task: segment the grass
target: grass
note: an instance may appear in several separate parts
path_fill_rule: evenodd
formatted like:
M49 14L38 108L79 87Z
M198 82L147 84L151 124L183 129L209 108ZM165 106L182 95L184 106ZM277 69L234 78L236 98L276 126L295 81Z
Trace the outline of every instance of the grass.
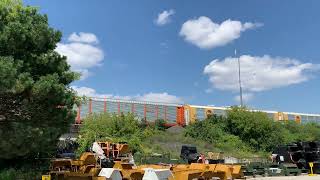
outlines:
M9 169L4 169L0 171L0 179L3 180L36 180L41 179L41 172L40 172L33 170L18 170L11 168Z

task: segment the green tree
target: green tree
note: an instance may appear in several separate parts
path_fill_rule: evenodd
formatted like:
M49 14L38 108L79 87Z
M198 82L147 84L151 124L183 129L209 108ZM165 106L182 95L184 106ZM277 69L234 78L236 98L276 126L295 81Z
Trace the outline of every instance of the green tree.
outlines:
M144 137L143 129L139 127L140 125L138 121L133 114L124 114L120 115L114 114L104 113L102 114L93 114L85 118L84 122L81 127L78 140L79 146L78 150L78 154L80 154L90 147L94 141L106 141L108 140L114 142L128 142L131 148L135 151L141 151L141 142Z
M67 132L75 116L73 109L75 101L75 94L68 85L79 76L70 71L70 66L66 63L66 58L55 52L56 44L61 40L61 33L48 26L48 19L46 15L40 14L36 8L23 6L22 2L17 0L1 0L0 3L0 153L0 162L6 160L7 163L16 159L21 159L47 156L55 151L55 147L58 137L63 133Z
M227 119L225 118L226 117L213 115L202 121L198 121L191 125L186 127L185 134L187 136L188 136L202 140L214 144L214 146L227 152L231 152L235 150L236 151L247 152L251 150L239 137L231 134L226 131L226 125Z
M320 128L319 124L315 123L298 124L293 121L290 121L283 124L284 128L288 131L288 135L286 137L286 142L291 143L289 142L302 141L312 141L319 140L320 138Z
M211 143L216 143L220 141L222 137L226 135L226 134L222 128L221 124L219 123L220 119L224 119L223 117L213 116L211 116L211 117L205 120L201 121L197 121L193 124L189 126L187 126L185 131L185 135L188 136L196 138L199 138L205 141L207 141Z
M234 107L227 112L227 119L226 123L227 131L232 134L240 137L241 140L249 144L254 150L270 151L276 146L280 144L284 143L285 139L283 132L283 128L281 124L273 121L268 117L266 113L260 112L255 112L249 111L245 108Z

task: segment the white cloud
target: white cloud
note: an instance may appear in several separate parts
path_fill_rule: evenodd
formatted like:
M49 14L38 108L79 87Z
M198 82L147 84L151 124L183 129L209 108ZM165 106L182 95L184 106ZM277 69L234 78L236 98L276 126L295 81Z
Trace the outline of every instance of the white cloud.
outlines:
M145 94L141 96L139 95L133 98L136 100L141 101L159 102L168 103L183 103L182 99L176 96L172 95L169 94L165 92L163 93L154 93L150 92L152 93Z
M93 67L99 65L103 59L104 55L102 50L96 47L89 44L77 43L70 43L66 44L58 43L57 49L56 49L59 53L64 55L68 57L67 58L68 63L73 67L71 68L80 69L85 69Z
M67 43L58 43L57 46L56 50L58 53L67 57L67 62L71 65L71 69L74 71L81 73L81 79L85 79L87 77L91 74L89 70L90 68L101 65L104 58L104 54L103 50L98 47L97 44L99 42L95 35L90 33L79 33L79 35L78 36L75 32L69 36L68 41Z
M115 99L130 100L143 101L154 102L171 103L175 103L182 104L183 102L183 100L177 96L171 95L165 92L161 93L149 93L141 95L127 96L122 96L110 94L105 94L97 93L96 90L88 87L84 87L72 86L71 88L75 90L79 96L95 97L100 98L110 98Z
M202 16L197 19L192 19L185 22L182 26L180 32L180 36L184 37L185 40L203 49L208 49L226 45L227 44L240 37L241 33L249 29L252 29L263 25L260 23L252 23L250 22L242 23L239 21L233 21L229 19L225 21L220 24L213 22L209 17Z
M319 70L319 65L310 63L302 63L298 60L287 58L277 57L273 57L266 55L261 57L257 56L244 55L240 57L241 67L241 76L242 86L243 90L247 93L257 92L269 90L275 88L283 87L304 82L310 79L311 73L312 71ZM205 66L204 70L204 74L209 75L209 81L213 87L221 90L225 90L235 92L237 92L239 88L238 81L238 67L237 58L228 57L222 60L216 59L211 62Z
M162 26L169 23L171 20L171 18L170 17L175 14L175 11L172 9L168 10L166 10L159 14L158 15L157 19L155 20L155 24L160 25L158 26Z
M88 71L88 69L76 69L78 70L73 70L81 74L80 79L81 80L83 80L89 77L90 75L91 77L91 72Z
M245 103L248 102L254 98L254 94L252 93L243 93L242 96L243 103L244 101ZM234 100L238 102L240 102L240 95L238 95L234 97Z
M99 43L99 42L95 34L89 33L80 32L78 36L78 34L74 32L75 33L73 33L69 36L68 41L73 42L90 43L97 43L95 44Z
M75 86L71 86L71 88L77 92L77 95L82 96L94 97L103 98L108 98L113 96L110 94L100 94L95 91L97 90L87 87L81 87Z

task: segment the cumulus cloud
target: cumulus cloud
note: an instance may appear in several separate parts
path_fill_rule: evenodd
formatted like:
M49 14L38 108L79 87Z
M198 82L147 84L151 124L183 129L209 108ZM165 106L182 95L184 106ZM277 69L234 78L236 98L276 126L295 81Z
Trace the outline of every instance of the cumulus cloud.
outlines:
M268 55L262 56L263 57L257 56L244 55L240 57L241 67L241 75L242 87L245 92L250 93L264 91L269 90L274 88L278 88L300 83L307 81L311 78L311 73L319 69L319 65L310 63L302 63L298 60L294 59L279 57L272 57ZM239 88L238 81L238 67L237 58L228 57L222 60L216 59L205 66L204 70L204 74L209 75L209 81L213 87L222 90L237 92Z
M175 11L172 9L168 10L166 10L159 14L158 15L157 19L155 20L155 24L161 26L162 26L169 23L171 20L171 16L175 14Z
M99 43L98 39L97 38L94 34L90 33L87 33L81 32L78 34L74 32L75 33L73 33L69 36L68 41L73 42L91 43Z
M88 69L75 69L73 70L79 73L80 73L81 77L80 75L80 80L83 80L89 77L90 75L91 77L91 71L90 73Z
M148 93L141 96L139 95L133 98L136 100L141 101L159 102L168 103L183 103L182 99L176 96L172 95L169 94L165 92L163 93L154 93L150 92L152 93Z
M75 90L79 96L95 97L100 98L108 98L115 99L130 100L143 101L154 102L171 103L175 103L182 104L183 102L182 98L176 97L178 96L171 95L165 92L161 93L152 93L152 92L141 95L127 96L122 96L110 94L107 94L97 93L95 89L87 87L83 87L73 86L71 88Z
M56 50L61 54L67 56L67 60L70 65L73 67L71 68L80 69L85 69L93 67L99 65L103 59L103 51L100 49L90 44L76 43L71 43L65 44L59 43Z
M187 21L183 24L179 34L184 37L185 41L189 42L203 49L208 49L226 45L227 44L240 37L241 33L247 30L262 26L262 23L255 23L247 22L243 23L239 21L233 21L229 19L225 21L220 24L213 22L209 17L202 16L197 19L192 19Z
M91 74L89 70L90 68L101 65L104 58L104 52L98 46L98 42L99 42L97 38L94 34L90 33L79 33L79 35L75 33L72 33L69 37L67 43L58 43L57 46L56 50L58 53L67 57L67 62L71 65L71 69L74 71L81 73L81 79L85 79L87 77Z
M111 98L112 96L112 94L101 94L97 93L95 89L87 87L81 87L75 86L71 86L72 89L75 90L78 96L96 97L99 98Z

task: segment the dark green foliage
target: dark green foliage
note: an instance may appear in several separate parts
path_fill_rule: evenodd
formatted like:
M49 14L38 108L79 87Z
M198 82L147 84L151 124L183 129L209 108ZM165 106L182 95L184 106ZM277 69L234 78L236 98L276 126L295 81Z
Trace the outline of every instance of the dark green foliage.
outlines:
M276 122L268 118L265 113L248 111L247 109L234 107L228 112L226 117L218 116L214 115L205 120L197 122L184 128L180 127L173 127L165 130L165 122L161 120L155 122L154 125L147 125L144 121L140 122L131 114L122 115L112 114L94 114L86 118L80 132L80 137L78 141L80 144L79 153L85 151L96 140L110 140L114 142L127 141L134 151L139 152L142 156L146 155L150 157L153 153L168 154L172 157L179 158L181 145L186 144L194 144L199 148L199 152L209 152L207 151L221 152L236 157L251 157L255 155L266 157L273 148L280 144L285 144L299 140L315 140L320 138L320 129L319 125L313 124L307 124L303 125L289 122L285 123Z
M298 123L293 122L290 122L283 124L284 128L288 131L287 132L288 135L286 139L288 142L299 141L311 141L320 140L320 125L316 123L296 124Z
M298 124L294 122L286 122L284 123L276 122L271 119L263 112L255 112L249 111L244 108L234 107L227 112L227 116L225 117L212 116L203 121L199 121L191 125L186 128L186 135L195 138L211 142L217 147L228 151L234 149L241 151L253 151L269 152L273 150L277 145L290 143L292 142L299 141L320 140L320 126L312 123L304 124Z
M10 162L10 160L24 159L40 157L47 157L55 151L55 147L58 137L63 133L67 132L75 116L73 109L75 98L74 92L69 88L69 84L77 78L77 74L72 72L64 57L55 52L56 44L61 40L61 33L48 26L47 16L40 14L36 8L30 7L24 7L20 1L8 0L4 0L0 2L0 153L0 161ZM14 165L20 164L13 161Z
M93 114L85 118L80 130L78 141L79 145L78 154L79 155L91 146L93 142L101 140L104 141L109 140L113 142L128 142L131 149L138 154L150 156L154 153L166 154L170 153L172 157L179 158L180 150L182 144L188 144L192 143L198 146L200 150L212 150L212 145L204 141L193 139L194 138L184 136L184 129L181 127L173 132L170 132L164 129L165 121L160 120L159 122L146 125L145 121L139 121L131 114L120 115L104 113L106 114Z
M165 120L161 119L157 119L159 120L155 120L155 128L158 130L164 131L167 127L164 125L166 124Z
M250 151L250 149L239 137L229 133L226 131L227 121L224 117L214 115L203 121L198 121L195 123L187 127L185 133L186 136L189 136L194 138L203 140L214 144L215 147L223 150L227 152L238 151L243 152L245 153Z
M1 171L0 172L0 179L3 180L36 180L41 179L41 173L37 171L33 170L35 169L21 170L9 169L5 169Z
M143 132L144 128L140 128L139 123L132 114L120 115L104 113L105 114L93 114L85 118L84 122L81 127L78 142L79 143L78 154L80 154L90 147L94 141L102 140L103 141L109 140L115 142L128 142L131 147L134 151L141 151L141 138L142 140L144 135Z
M113 142L125 142L129 143L130 148L135 152L145 153L149 153L149 147L145 146L144 142L147 138L159 133L166 129L165 122L164 120L156 120L154 124L148 124L144 121L138 121L132 113L118 115L116 114L103 113L101 114L93 114L86 117L81 127L79 137L77 141L79 143L79 147L77 151L79 155L90 147L94 141L105 141L109 140Z
M198 121L191 125L186 128L186 135L189 136L193 137L197 137L201 139L212 143L216 143L218 141L224 136L226 135L226 134L221 127L221 124L217 123L219 121L217 116L212 116L211 118L203 121Z
M284 137L282 133L282 129L281 124L273 121L268 117L266 113L260 112L250 112L244 108L234 107L232 110L228 111L226 120L227 132L236 136L237 136L245 142L251 147L256 150L270 151L276 146L284 142Z

